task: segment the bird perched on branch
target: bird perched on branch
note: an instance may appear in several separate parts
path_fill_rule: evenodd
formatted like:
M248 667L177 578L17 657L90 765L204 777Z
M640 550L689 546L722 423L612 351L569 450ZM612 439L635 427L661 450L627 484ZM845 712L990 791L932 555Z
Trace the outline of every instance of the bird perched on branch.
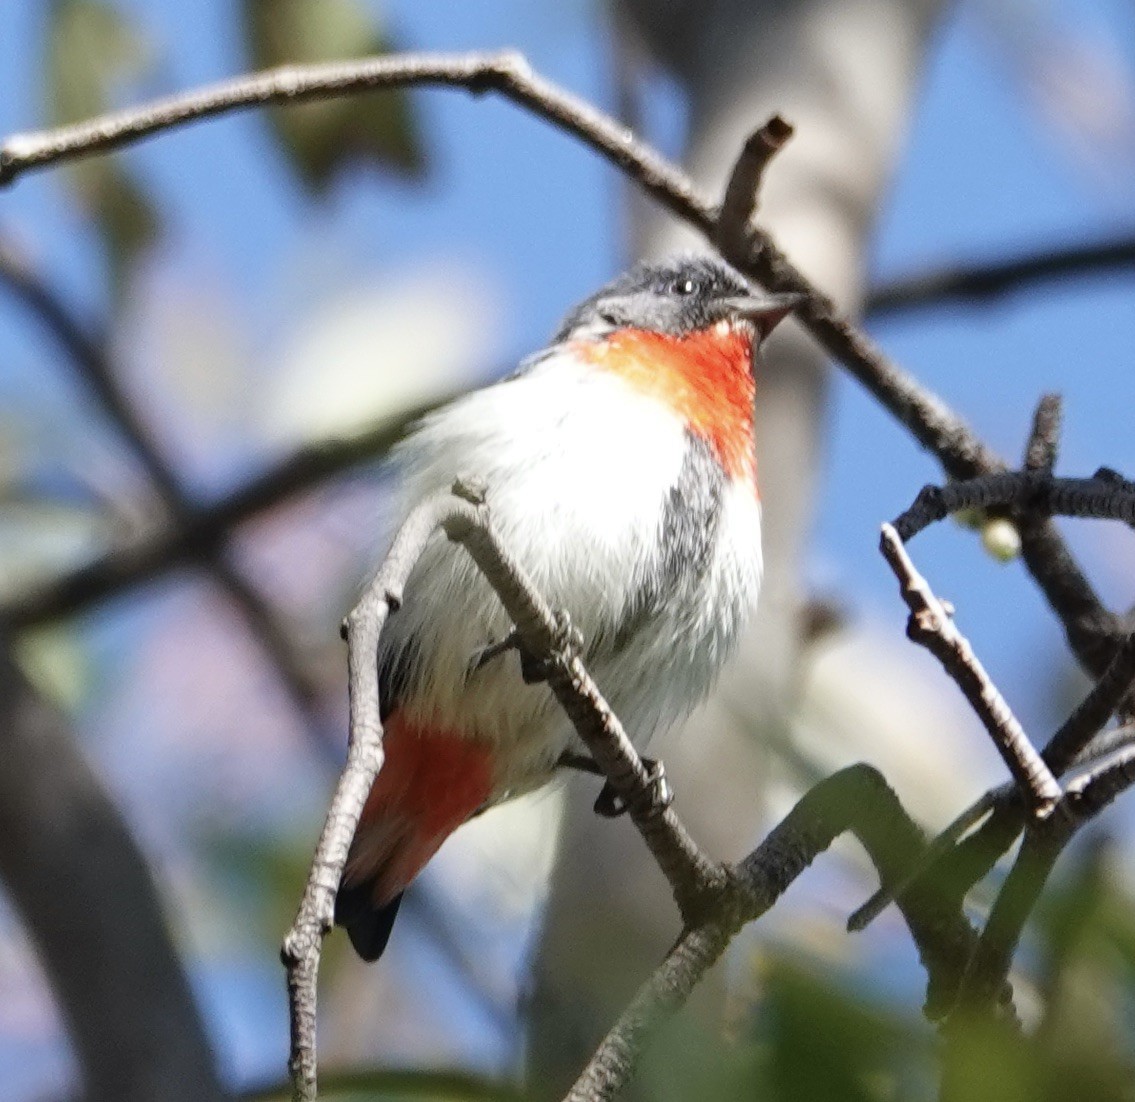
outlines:
M636 740L685 715L707 694L757 598L761 576L760 519L753 436L753 359L760 343L799 301L799 296L757 294L731 269L713 258L681 258L632 268L571 311L548 347L526 360L515 375L429 414L397 450L408 507L470 475L484 485L494 528L552 608L565 610L582 639L584 662L625 727ZM467 553L437 534L413 570L401 606L383 630L379 658L385 761L366 802L338 893L335 915L363 959L376 960L385 948L403 892L453 830L486 807L541 786L553 777L564 755L583 748L546 685L525 683L502 605Z

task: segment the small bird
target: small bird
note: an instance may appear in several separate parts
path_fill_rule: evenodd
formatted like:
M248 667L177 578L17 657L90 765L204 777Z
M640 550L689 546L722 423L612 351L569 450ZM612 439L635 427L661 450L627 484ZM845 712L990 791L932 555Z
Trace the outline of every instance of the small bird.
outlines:
M800 300L800 296L757 294L725 263L705 257L681 257L662 263L640 264L602 288L569 313L548 347L524 361L514 375L428 415L396 450L408 507L468 476L483 484L494 528L552 608L565 610L583 641L583 662L636 742L689 713L707 694L757 599L763 567L753 428L753 360L760 343ZM517 654L506 647L511 625L497 597L466 552L438 533L407 579L402 606L387 622L378 653L386 758L366 803L350 849L336 904L336 919L363 960L376 960L387 943L403 892L453 831L483 809L542 786L556 775L565 754L583 754L583 747L546 685L525 683Z

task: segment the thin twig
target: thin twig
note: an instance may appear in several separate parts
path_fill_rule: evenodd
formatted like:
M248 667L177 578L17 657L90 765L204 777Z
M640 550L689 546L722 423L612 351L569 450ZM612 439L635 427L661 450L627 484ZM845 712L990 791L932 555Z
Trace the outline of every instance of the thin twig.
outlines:
M347 761L337 783L317 846L296 918L283 941L282 955L288 974L291 1038L289 1068L298 1100L316 1099L316 985L322 940L333 924L335 897L364 803L383 762L381 711L376 656L379 637L388 615L399 606L405 582L431 536L454 507L454 501L446 495L428 500L412 512L396 536L387 557L346 621L349 679L349 741Z
M1135 238L1121 238L1116 240L1047 249L984 265L953 266L897 278L868 292L864 313L874 319L921 309L938 309L959 301L987 303L1038 283L1066 279L1072 276L1099 275L1135 267Z
M1119 646L1111 663L1101 678L1045 746L1043 755L1053 772L1060 776L1084 749L1090 747L1091 741L1114 714L1130 691L1135 680L1135 633L1131 633Z
M242 109L299 103L397 87L434 86L463 88L478 95L492 90L578 138L622 169L627 170L659 201L684 219L694 215L708 234L714 219L714 207L695 191L687 176L634 137L629 130L587 103L534 73L523 56L513 51L486 53L430 53L404 54L311 65L290 65L232 79L80 123L43 131L12 135L0 148L0 186L11 183L20 175L62 161L103 153L167 130Z
M1062 419L1062 395L1055 393L1049 393L1042 396L1035 410L1032 427L1025 451L1023 466L1025 470L1042 472L1052 475L1057 459Z
M1070 767L1077 769L1098 765L1115 752L1126 749L1135 744L1135 723L1129 723L1111 730L1103 732L1092 739L1086 747L1076 755Z
M901 594L911 613L908 628L909 637L932 652L955 681L981 720L1012 775L1021 787L1035 817L1047 817L1060 798L1061 790L1051 772L1030 741L998 689L981 664L968 641L960 632L925 579L916 569L894 527L888 524L882 526L881 551L900 583Z
M791 138L794 132L792 125L778 115L774 115L754 131L746 141L735 163L725 191L718 216L714 242L725 256L743 251L757 208L763 175L772 160Z
M1069 783L1067 797L1070 807L1080 820L1085 820L1098 814L1135 782L1135 747L1129 746L1097 768Z
M895 884L880 888L846 920L848 932L859 932L865 929L900 893L933 868L942 857L951 851L960 838L975 827L1003 801L1017 794L1016 783L1010 783L988 791L951 821L926 847L922 858L917 865L911 867Z

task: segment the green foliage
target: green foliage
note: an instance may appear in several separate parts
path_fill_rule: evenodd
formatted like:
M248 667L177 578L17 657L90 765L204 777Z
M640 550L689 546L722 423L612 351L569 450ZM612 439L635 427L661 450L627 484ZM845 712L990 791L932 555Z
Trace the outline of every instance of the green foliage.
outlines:
M55 126L88 118L114 106L114 90L125 80L139 75L150 56L143 37L112 8L95 0L53 0L48 27L45 94L50 122ZM115 287L120 288L130 263L155 239L160 227L159 213L143 189L120 161L102 156L71 163L65 170L80 204L94 221L106 247Z
M1025 1020L1022 1030L1011 1020L955 1014L941 1037L916 1008L887 1005L866 976L853 981L827 963L784 950L761 952L751 965L751 996L730 1039L696 1034L680 1016L646 1055L638 1098L667 1102L695 1099L717 1102L759 1098L764 1102L914 1102L942 1097L951 1102L1066 1102L1070 1099L1121 1102L1135 1100L1135 904L1106 866L1103 848L1096 844L1069 856L1067 877L1051 886L1037 912L1019 962L1025 974L1014 974L1018 1009Z
M313 194L322 194L340 169L353 160L364 160L411 177L424 171L425 159L410 99L402 90L377 94L322 101L273 109L268 114L280 143L303 184ZM310 63L389 53L393 47L388 37L374 26L358 0L243 0L246 41L251 64L258 69L289 63Z
M320 1077L320 1097L330 1102L522 1102L523 1096L511 1087L467 1073L423 1070L375 1070L354 1072L326 1073ZM290 1087L283 1084L279 1088L244 1096L246 1102L284 1102L291 1097Z

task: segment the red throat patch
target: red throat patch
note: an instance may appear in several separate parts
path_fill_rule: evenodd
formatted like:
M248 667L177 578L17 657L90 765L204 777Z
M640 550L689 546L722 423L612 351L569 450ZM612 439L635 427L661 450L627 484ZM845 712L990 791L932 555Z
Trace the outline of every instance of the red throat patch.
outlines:
M753 404L755 387L752 375L752 341L743 329L719 324L679 337L642 329L623 329L597 341L579 341L576 346L581 359L616 373L637 390L665 402L688 423L690 429L709 443L729 477L750 482L756 490L756 470L753 435Z

